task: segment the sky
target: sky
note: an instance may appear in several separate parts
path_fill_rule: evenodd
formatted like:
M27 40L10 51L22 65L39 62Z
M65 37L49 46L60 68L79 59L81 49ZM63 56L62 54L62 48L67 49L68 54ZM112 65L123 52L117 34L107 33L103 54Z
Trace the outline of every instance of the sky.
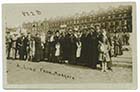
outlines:
M46 18L47 19L53 18L57 18L57 16L60 16L65 17L74 15L78 13L85 12L91 12L89 11L94 10L96 12L103 10L110 9L108 8L114 7L118 7L120 4L120 3L98 3L99 4L95 3L51 3L43 4L39 3L41 4L3 4L2 10L3 12L3 21L7 26L8 27L15 27L19 26L24 22L29 22L43 20ZM30 12L36 13L36 15L34 16L32 16L31 13L30 14L30 16L23 16L23 12ZM36 10L38 10L42 13L41 14L37 14L36 12ZM125 3L121 3L122 6L122 4L124 4Z

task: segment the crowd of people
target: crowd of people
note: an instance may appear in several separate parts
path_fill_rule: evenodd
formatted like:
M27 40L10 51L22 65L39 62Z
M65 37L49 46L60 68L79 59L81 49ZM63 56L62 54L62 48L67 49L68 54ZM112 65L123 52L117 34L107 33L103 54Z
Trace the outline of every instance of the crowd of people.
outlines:
M118 31L113 32L109 32L103 27L98 26L100 25L97 25L93 27L93 26L86 28L81 29L83 30L75 29L71 29L60 31L61 30L51 31L51 30L46 33L48 34L35 33L37 34L33 35L29 32L25 35L24 33L16 34L12 34L11 36L10 32L7 32L6 37L6 49L7 59L16 59L28 61L37 62L43 61L57 63L63 64L64 63L72 64L77 65L82 65L90 67L94 69L96 69L98 64L99 66L100 64L101 71L106 72L104 71L111 70L112 70L112 62L111 58L123 54L122 46L125 45L129 45L129 33L121 31L117 32Z

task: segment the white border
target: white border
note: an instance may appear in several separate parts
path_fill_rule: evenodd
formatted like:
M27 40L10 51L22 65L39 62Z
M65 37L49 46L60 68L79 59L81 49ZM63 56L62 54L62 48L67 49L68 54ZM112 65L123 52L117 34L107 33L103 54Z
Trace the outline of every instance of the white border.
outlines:
M138 25L140 24L139 22L140 18L139 19L140 15L140 12L139 14L140 9L140 5L138 4L140 4L140 0L113 0L115 1L111 0L101 0L103 1L96 0L92 1L94 0L60 0L62 1L54 0L22 0L24 1L18 0L0 0L0 4L1 2L0 6L2 3L52 3L59 2L57 3L62 2L113 2L111 1L116 2L120 2L118 1L124 2L128 2L132 1L130 2L134 1L132 2L136 1L138 3L136 4L137 10L137 15L136 20L137 18L137 24L136 22L137 26L137 42L138 40L137 45L138 49L137 47L137 54L138 52L137 56L138 56L140 55L139 52L140 43L139 42L140 38L139 34L140 36L140 29ZM0 66L1 64L0 70L1 74L0 75L1 81L0 88L1 86L0 92L28 92L29 90L5 90L4 91L2 83L3 81L2 78L3 80L2 70L3 72L2 67L2 31L0 31L0 38L1 36L0 41L1 41L0 48L1 53L0 54ZM140 62L139 63L140 57L137 57L138 71L138 77L139 78ZM127 92L138 92L140 91L140 87L138 84L138 89L136 90L125 90ZM124 90L113 90L115 92L115 91L118 92L118 91L122 92ZM99 90L97 91L96 89L96 92L100 92L105 91L103 90ZM106 90L105 89L106 92L110 91L112 92L112 90ZM35 90L36 92L40 92L40 90ZM2 20L2 16L0 12L0 14ZM139 83L140 81L138 78L138 81ZM34 91L33 89L29 91ZM1 13L2 12L1 10L3 9L0 9ZM1 25L0 27L2 27ZM63 91L65 91L64 89Z

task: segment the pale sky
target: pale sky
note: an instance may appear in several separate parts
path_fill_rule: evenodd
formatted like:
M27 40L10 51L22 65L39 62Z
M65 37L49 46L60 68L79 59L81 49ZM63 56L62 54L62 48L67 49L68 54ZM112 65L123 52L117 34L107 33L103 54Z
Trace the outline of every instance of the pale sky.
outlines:
M4 21L2 22L7 23L8 28L9 27L12 27L21 25L24 22L33 21L44 20L44 18L48 18L47 19L56 17L57 16L71 16L77 13L81 13L82 11L87 12L92 11L90 10L94 10L96 12L100 10L109 8L110 6L113 7L117 7L121 4L117 3L112 3L114 4L110 3L105 4L97 3L99 4L91 3L61 3L57 4L55 3L51 3L49 4L4 4L3 7L3 17ZM23 16L22 12L26 12L30 11L35 12L37 10L41 11L41 15L31 16ZM125 3L120 3L123 4Z

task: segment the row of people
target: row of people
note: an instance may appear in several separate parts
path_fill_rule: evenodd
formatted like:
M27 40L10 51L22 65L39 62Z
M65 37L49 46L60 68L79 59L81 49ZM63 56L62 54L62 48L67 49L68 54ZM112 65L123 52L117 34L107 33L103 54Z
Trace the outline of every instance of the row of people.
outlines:
M108 69L106 68L111 69L111 63L112 65L111 58L113 56L122 55L122 42L124 38L120 37L117 33L108 33L104 28L100 28L99 26L94 27L96 28L90 27L92 28L86 28L80 31L78 30L72 30L64 31L62 32L58 30L55 32L48 31L47 35L41 35L38 33L34 36L32 36L29 32L26 37L23 33L18 38L16 34L12 35L15 37L11 37L7 36L6 42L7 50L7 58L8 58L12 57L10 56L11 54L14 59L17 59L17 57L21 60L30 60L34 62L38 62L42 60L45 60L50 62L63 63L76 64L85 65L94 68L96 68L98 63L101 66L103 71L107 70Z

